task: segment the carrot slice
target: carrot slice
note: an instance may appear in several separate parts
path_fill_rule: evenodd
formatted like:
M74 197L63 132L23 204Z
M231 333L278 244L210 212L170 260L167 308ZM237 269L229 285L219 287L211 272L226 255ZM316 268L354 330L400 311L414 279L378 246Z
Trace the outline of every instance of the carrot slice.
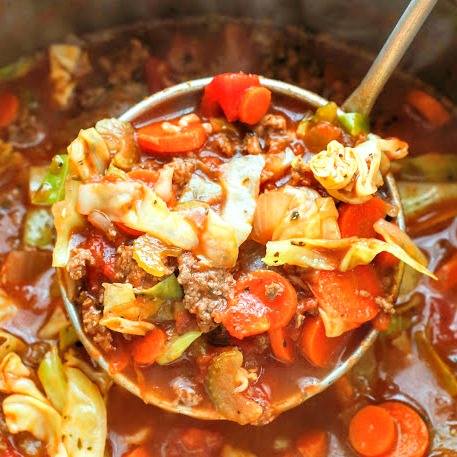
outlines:
M271 329L276 329L287 325L295 313L297 305L297 294L291 283L281 275L270 270L259 270L250 273L238 281L235 287L235 295L228 308L221 317L222 323L231 335L238 339L263 333Z
M393 450L383 455L383 457L421 457L425 456L429 446L430 438L426 424L419 414L411 407L403 403L396 401L382 403L380 407L386 410L393 418L397 425L398 435L397 441Z
M141 181L150 186L154 186L158 178L159 174L157 171L145 169L136 169L138 170L133 170L128 173L128 176L132 179L136 180Z
M294 354L293 344L291 340L288 336L284 327L283 327L269 331L269 337L272 351L276 359L286 364L290 364L294 362L295 358L295 352Z
M0 94L0 128L6 127L12 123L17 117L19 109L19 101L18 97L9 91L5 91Z
M382 455L392 450L396 442L396 425L393 418L386 409L378 406L369 405L361 409L355 414L350 423L349 430L349 440L353 448L360 454L367 457L374 457Z
M339 209L339 215L338 222L342 238L357 236L361 238L373 238L377 235L373 227L374 223L378 220L386 217L388 206L381 198L375 196L366 202L361 204L342 204Z
M164 348L166 341L166 333L156 326L155 328L145 335L145 336L135 339L132 344L132 353L134 361L139 365L149 365L153 364Z
M307 147L313 152L319 152L325 149L328 143L333 140L340 140L342 136L342 129L326 121L322 121L311 127L309 129L305 134L304 141Z
M347 272L331 271L316 271L310 278L309 285L318 302L319 308L325 315L326 333L330 336L337 336L344 332L358 327L363 323L371 320L379 313L379 307L375 301L375 297L382 295L382 286L372 265L361 265Z
M346 337L344 336L331 338L326 336L324 324L319 315L315 317L309 317L305 319L299 340L299 347L302 354L312 365L322 368L327 367L335 358L342 349L346 341Z
M301 457L326 457L328 454L328 437L326 431L315 429L317 430L310 430L301 435L297 440L296 447Z
M407 94L407 103L411 106L426 120L435 127L439 127L447 123L450 118L450 114L438 100L432 96L421 90L413 89Z
M452 255L450 259L446 261L443 265L439 267L436 273L438 280L433 284L435 288L444 292L448 291L457 287L457 252Z
M140 446L131 451L129 451L121 456L124 457L151 457L151 455L147 448L144 446Z
M179 120L154 123L137 129L137 141L139 146L143 151L148 153L165 154L165 155L189 152L198 149L203 146L207 138L207 135L200 121L191 123L187 125L179 125Z
M258 123L265 115L269 108L271 101L271 91L264 87L251 87L246 90L241 100L239 111L239 120L244 123L251 125Z

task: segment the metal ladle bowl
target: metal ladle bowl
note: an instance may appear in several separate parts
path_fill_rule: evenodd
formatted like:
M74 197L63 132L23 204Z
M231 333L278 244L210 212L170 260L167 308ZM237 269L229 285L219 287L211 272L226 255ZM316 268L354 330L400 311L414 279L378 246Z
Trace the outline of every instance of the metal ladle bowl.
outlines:
M437 0L413 0L403 15L361 84L342 106L348 111L357 111L368 115L374 102L385 83ZM154 390L144 391L129 377L121 373L111 373L107 359L85 334L82 327L79 311L72 301L73 297L74 285L64 270L59 268L58 275L61 292L67 312L79 338L91 358L110 375L113 381L144 401L168 411L187 415L198 419L219 420L226 419L213 408L204 406L188 407L165 398ZM371 328L351 353L320 380L301 389L297 386L296 391L285 398L271 404L273 414L272 419L283 412L297 406L313 396L323 391L345 374L358 362L374 342L378 334L377 329ZM148 97L131 108L120 117L121 120L131 122L154 108L181 97L199 93L212 79L204 78L173 86ZM259 82L274 93L286 96L317 108L326 104L328 100L310 91L279 81L261 77ZM389 173L386 177L385 187L392 204L399 209L395 223L405 231L405 222L398 190L393 176ZM389 296L394 302L397 298L403 272L403 264L399 263L394 273Z

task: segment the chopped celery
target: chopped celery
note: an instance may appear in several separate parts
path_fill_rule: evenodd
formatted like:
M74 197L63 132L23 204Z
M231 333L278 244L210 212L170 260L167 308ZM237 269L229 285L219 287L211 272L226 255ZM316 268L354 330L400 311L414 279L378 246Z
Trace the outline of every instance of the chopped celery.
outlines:
M313 120L318 121L325 121L331 123L335 121L337 117L337 112L338 108L335 102L330 102L318 108L315 113L313 117Z
M181 357L191 344L203 334L199 331L190 331L174 338L166 343L164 350L161 355L157 358L156 362L160 365L165 365L170 363L176 360Z
M352 113L343 113L338 115L338 119L341 125L347 133L353 136L358 135L362 133L369 133L369 121L367 117L359 113L354 112Z
M76 343L79 339L77 334L76 331L72 325L68 325L60 330L59 335L59 347L60 351L64 352L65 351L71 346Z
M419 331L415 333L415 340L420 354L423 358L432 368L440 385L453 397L457 396L457 378L450 368L441 357L431 343L424 331Z
M23 239L23 243L27 246L32 247L36 247L44 249L52 247L54 236L54 228L53 217L50 211L46 208L32 208L27 211L25 221Z
M177 300L182 299L183 295L182 288L174 274L172 274L165 279L158 283L154 286L150 288L146 289L135 289L136 294L146 295L152 297L165 300L168 299L173 300Z
M50 205L63 199L65 191L65 183L69 167L68 155L63 154L59 154L54 156L40 185L32 194L31 199L33 204L40 205Z
M453 154L442 154L433 152L419 156L403 159L392 163L392 169L398 179L408 181L431 182L448 182L457 181L457 155Z
M62 411L65 405L67 393L67 382L63 368L62 362L59 355L56 347L55 346L47 353L46 353L39 366L38 371L38 376L47 396L55 408L60 412Z

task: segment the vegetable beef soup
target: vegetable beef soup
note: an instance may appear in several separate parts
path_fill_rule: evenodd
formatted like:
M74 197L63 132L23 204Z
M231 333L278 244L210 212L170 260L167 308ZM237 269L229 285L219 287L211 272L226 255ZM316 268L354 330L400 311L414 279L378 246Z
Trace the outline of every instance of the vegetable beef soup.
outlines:
M0 317L0 454L10 457L55 456L131 457L214 456L382 456L408 457L457 455L457 379L455 199L457 124L454 107L414 79L400 74L390 82L369 122L357 113L342 113L338 107L356 84L366 62L351 50L297 30L246 22L191 20L180 22L151 23L51 45L47 50L0 69L1 262ZM125 374L142 388L186 409L210 408L227 421L206 422L158 410L118 387L89 359L68 320L58 289L56 267L66 276L86 335L109 361L110 371ZM299 389L305 391L340 364L373 326L382 333L360 362L326 391L278 417L275 406ZM146 96L175 83L215 74L201 92L162 104L129 123L116 117ZM297 84L333 101L317 109L273 92L257 74ZM404 233L395 222L399 210L389 194L385 176L391 171L397 179L408 229ZM398 303L394 306L393 278L400 261L406 265Z

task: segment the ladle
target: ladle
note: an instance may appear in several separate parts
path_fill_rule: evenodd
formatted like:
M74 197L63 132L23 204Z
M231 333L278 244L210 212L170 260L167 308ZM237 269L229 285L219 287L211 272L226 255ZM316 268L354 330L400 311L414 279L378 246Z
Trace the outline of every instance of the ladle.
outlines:
M436 2L436 0L412 0L405 11L363 80L353 93L342 106L344 110L368 115L377 97ZM146 392L141 390L135 381L121 373L110 373L108 362L100 351L85 334L81 326L80 315L72 300L73 285L61 269L58 273L63 299L70 318L80 339L91 358L110 374L115 382L148 403L169 411L181 413L200 419L224 419L215 409L207 407L186 407L163 397L154 390ZM374 329L370 329L361 342L352 353L321 380L296 391L285 399L272 404L273 415L271 419L283 412L296 406L325 389L350 370L361 358L377 337L378 332ZM176 98L200 92L212 79L205 78L184 83L168 88L149 97L131 108L119 118L125 121L132 121L157 106ZM288 96L317 108L327 103L326 99L310 91L276 80L261 78L261 84L268 88L274 93ZM386 186L391 201L400 209L396 222L401 229L406 229L398 191L393 175L387 175ZM400 264L395 273L390 294L394 302L397 297L404 267Z

